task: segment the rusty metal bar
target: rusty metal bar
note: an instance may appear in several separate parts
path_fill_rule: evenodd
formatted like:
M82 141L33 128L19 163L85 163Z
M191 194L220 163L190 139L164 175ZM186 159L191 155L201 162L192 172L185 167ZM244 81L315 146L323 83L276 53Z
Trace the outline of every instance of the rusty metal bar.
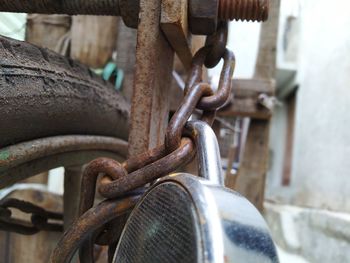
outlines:
M140 0L140 8L136 55L136 67L134 83L134 92L132 101L131 118L131 128L129 138L129 155L136 155L142 153L163 143L168 120L169 106L169 92L172 75L171 75L173 64L174 53L161 31L160 26L161 0Z
M137 28L139 15L139 5L141 0L63 0L59 1L55 0L2 0L0 4L0 11L5 12L16 12L50 14L87 15L101 15L122 16L126 25L130 27ZM217 24L219 20L225 21L232 20L263 21L267 20L269 8L269 0L191 0L189 3L189 22L192 33L197 34L204 34L209 35L214 33ZM150 2L143 7L153 6ZM157 8L152 11L158 12Z
M139 3L140 0L59 0L17 0L0 0L0 12L18 12L25 13L48 14L86 15L95 15L118 16L122 16L124 23L130 27L136 28L138 23Z
M53 0L2 0L0 6L0 11L5 12L37 13L48 14L64 14L75 15L79 14L84 15L120 15L119 0L88 0L84 1L78 0L65 0L61 1Z

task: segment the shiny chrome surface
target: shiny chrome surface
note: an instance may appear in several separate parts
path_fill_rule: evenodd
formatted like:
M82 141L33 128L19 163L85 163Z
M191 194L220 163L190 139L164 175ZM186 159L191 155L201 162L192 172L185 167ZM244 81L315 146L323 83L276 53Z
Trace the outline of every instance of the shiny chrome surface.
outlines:
M187 191L191 196L200 220L198 222L203 246L202 250L204 259L202 262L221 263L278 263L278 259L276 249L267 225L257 209L245 198L239 194L233 191L211 183L204 179L200 179L189 174L173 174L159 181L155 187L162 184L176 184Z
M197 154L199 167L199 175L202 177L207 179L214 184L222 185L224 184L223 179L222 168L219 148L216 136L214 132L210 126L206 123L202 121L191 121L186 124L186 129L190 132L192 137L194 138L197 150Z
M278 263L278 259L276 249L269 232L267 225L257 209L245 198L239 194L224 187L223 183L221 162L217 140L213 130L206 123L199 121L192 121L187 123L186 128L196 143L198 158L200 178L187 174L173 174L157 181L140 201L132 213L121 236L113 262L122 262L133 263L140 262L151 263L172 262L225 263ZM195 251L199 254L195 257L183 256ZM188 243L189 237L197 246L183 245ZM176 212L182 209L192 213ZM182 193L181 198L177 197L178 193ZM130 254L130 248L134 253ZM137 242L136 246L133 242Z

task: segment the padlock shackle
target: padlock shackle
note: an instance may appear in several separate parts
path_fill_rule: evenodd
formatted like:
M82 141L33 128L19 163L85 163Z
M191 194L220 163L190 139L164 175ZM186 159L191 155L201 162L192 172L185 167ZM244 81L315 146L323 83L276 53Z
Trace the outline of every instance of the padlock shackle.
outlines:
M194 140L196 145L199 170L199 176L208 179L211 183L219 185L224 187L224 182L223 177L221 161L220 152L217 139L215 134L211 127L206 123L202 121L197 120L187 122L186 129Z

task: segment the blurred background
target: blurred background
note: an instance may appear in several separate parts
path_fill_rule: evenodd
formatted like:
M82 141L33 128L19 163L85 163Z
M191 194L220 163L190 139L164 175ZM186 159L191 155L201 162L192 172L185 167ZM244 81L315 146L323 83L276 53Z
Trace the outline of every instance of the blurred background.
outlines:
M281 256L281 262L350 262L350 160L350 110L350 2L346 0L282 0L278 20L278 31L276 55L276 72L275 76L277 91L272 99L273 111L270 132L268 172L266 180L264 202L264 215L270 227ZM236 53L237 63L235 79L249 79L253 77L259 51L259 40L264 37L260 23L246 23L234 22L230 24L229 47ZM70 18L62 16L55 23L35 15L0 13L0 34L13 38L24 40L26 36L26 28L38 23L61 27L62 32L57 39L48 39L56 44L53 49L63 54L74 50L74 41L67 30ZM227 125L220 129L222 152L227 171L234 175L240 166L240 162L249 123L249 118L224 119ZM63 167L49 172L48 181L48 190L61 194L63 190L63 176L55 176L63 173ZM220 66L208 72L213 83L218 82ZM96 72L101 71L102 65L92 65ZM232 148L236 156L230 159ZM124 69L126 76L128 82L128 69ZM132 39L134 34L128 33ZM113 56L109 54L108 60Z

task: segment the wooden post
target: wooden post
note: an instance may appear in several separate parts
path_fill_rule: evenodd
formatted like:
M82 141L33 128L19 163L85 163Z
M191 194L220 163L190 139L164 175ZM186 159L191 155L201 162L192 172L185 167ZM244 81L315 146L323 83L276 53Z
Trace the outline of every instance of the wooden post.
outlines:
M64 194L63 198L64 218L64 229L68 228L78 216L79 200L80 195L81 183L82 167L78 166L76 167L65 167L64 182Z
M75 16L72 21L71 48L71 58L78 60L84 64L94 68L103 68L109 59L111 59L113 51L115 51L116 47L118 24L118 17L88 16Z
M131 119L131 126L129 138L129 155L139 154L164 142L165 133L168 121L169 109L169 91L171 80L171 75L173 64L174 53L162 33L160 28L161 6L161 0L140 0L140 18L137 35L136 58L136 67L132 102Z
M133 94L133 89L135 68L136 54L135 56L136 50L136 43L137 33L136 29L128 28L121 20L119 17L120 21L118 25L117 50L117 66L124 71L124 78L122 90L123 95L127 98L130 102Z
M270 120L263 120L251 119L251 121L249 129L242 162L240 168L236 186L236 190L245 196L261 211L263 210L263 206L266 178L266 174L268 170L269 150L269 140ZM276 53L278 26L279 18L280 0L271 1L269 20L265 23L262 26L260 41L260 45L258 57L255 74L255 78L267 80L275 79L276 65Z
M33 44L53 50L63 55L67 55L68 49L69 36L69 32L71 24L71 20L70 16L64 15L46 15L32 14L28 16L27 20L26 37L26 41L27 41Z

